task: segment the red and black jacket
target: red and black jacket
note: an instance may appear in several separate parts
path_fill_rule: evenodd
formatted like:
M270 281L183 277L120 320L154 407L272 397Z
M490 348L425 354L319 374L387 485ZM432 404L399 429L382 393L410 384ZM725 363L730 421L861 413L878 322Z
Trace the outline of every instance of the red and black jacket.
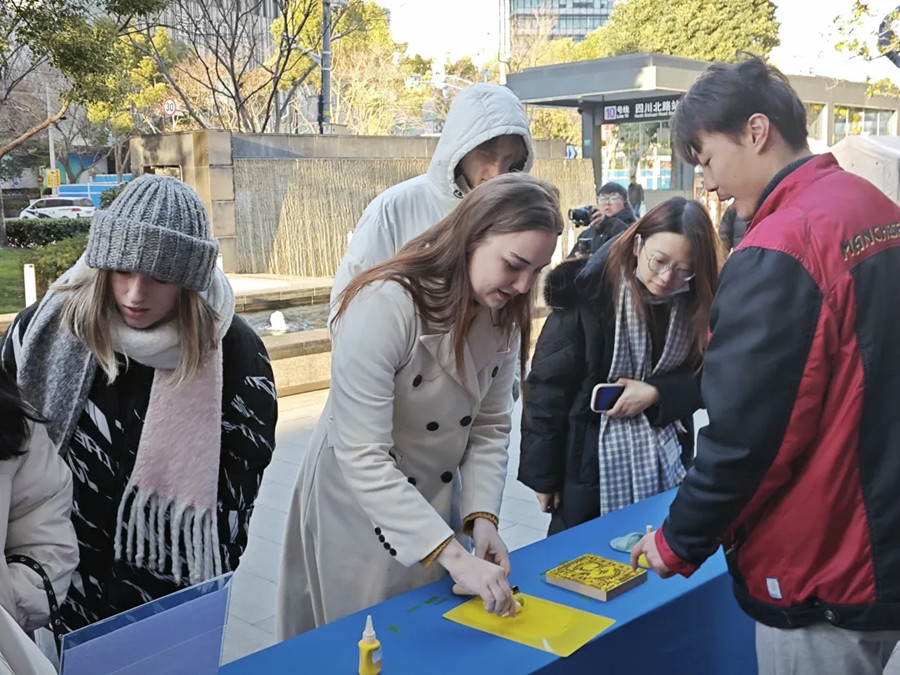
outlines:
M723 269L711 317L712 336L704 363L702 390L711 424L700 432L696 459L655 539L665 564L686 577L722 544L725 548L738 601L749 615L767 625L786 628L824 622L855 630L900 629L900 306L900 208L867 181L842 170L830 153L789 165L773 179L742 243Z

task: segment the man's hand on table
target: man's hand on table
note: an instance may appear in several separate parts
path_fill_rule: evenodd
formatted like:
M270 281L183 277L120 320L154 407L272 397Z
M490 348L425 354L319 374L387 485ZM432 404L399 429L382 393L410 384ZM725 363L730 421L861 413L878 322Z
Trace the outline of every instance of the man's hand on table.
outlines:
M672 577L675 573L664 564L657 548L655 540L656 531L647 534L631 549L631 565L633 569L638 569L638 560L641 554L644 554L647 561L650 566L660 577L664 579Z

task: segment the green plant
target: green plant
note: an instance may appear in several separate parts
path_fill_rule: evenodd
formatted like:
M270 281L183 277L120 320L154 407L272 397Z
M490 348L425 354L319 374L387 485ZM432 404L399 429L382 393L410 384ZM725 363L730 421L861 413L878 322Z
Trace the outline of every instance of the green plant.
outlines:
M109 207L112 202L121 192L125 186L125 182L115 187L106 190L100 193L100 208L105 209Z
M73 236L77 234L88 233L90 226L90 219L56 218L58 219L42 218L40 219L11 219L6 221L7 234L10 246L18 248L33 248L47 245Z
M30 205L30 200L26 197L10 197L4 196L3 201L3 205L4 213L9 214L17 214Z
M23 258L28 252L11 248L0 249L0 314L12 313L20 311L25 307L24 296L24 283L22 265Z
M61 274L74 265L86 248L87 242L87 233L82 233L29 251L22 260L23 264L34 264L39 293L43 293Z

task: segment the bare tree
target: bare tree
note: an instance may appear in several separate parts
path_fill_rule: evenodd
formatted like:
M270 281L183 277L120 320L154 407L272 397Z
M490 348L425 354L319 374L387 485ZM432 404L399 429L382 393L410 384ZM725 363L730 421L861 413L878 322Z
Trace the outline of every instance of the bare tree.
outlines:
M0 20L0 29L6 34L0 41L0 158L24 144L31 138L65 115L65 105L61 106L57 114L47 113L43 104L43 96L39 95L29 83L34 84L34 76L47 69L48 59L46 55L35 55L28 45L17 39L18 19L12 16Z
M536 8L526 17L517 17L510 33L514 36L510 44L509 65L510 72L517 73L527 68L546 64L549 46L554 40L553 31L557 23L557 17L543 8Z
M36 90L40 74L48 70L47 58L35 57L29 48L15 39L15 23L6 24L0 20L0 27L13 31L0 41L0 163L12 151L20 149L32 155L37 149L37 137L46 128L65 115L68 106L65 102L56 114L47 114L44 92ZM6 247L8 243L3 207L3 193L0 189L0 247Z
M167 10L135 27L135 32L149 35L159 25L169 30L172 40L182 43L184 54L173 66L147 41L135 42L135 47L156 61L160 72L181 99L185 111L200 128L216 127L249 132L278 131L300 88L321 65L322 0L174 0ZM354 19L354 10L363 0L353 0L346 8L335 8L332 26L333 41L366 27Z

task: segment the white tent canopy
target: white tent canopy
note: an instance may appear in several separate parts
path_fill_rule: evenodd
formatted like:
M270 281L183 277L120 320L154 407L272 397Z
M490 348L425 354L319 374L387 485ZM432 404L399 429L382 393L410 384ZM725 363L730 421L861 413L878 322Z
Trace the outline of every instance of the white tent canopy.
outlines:
M842 167L846 170L865 178L877 186L896 203L900 204L900 136L848 136L834 145L831 150Z

